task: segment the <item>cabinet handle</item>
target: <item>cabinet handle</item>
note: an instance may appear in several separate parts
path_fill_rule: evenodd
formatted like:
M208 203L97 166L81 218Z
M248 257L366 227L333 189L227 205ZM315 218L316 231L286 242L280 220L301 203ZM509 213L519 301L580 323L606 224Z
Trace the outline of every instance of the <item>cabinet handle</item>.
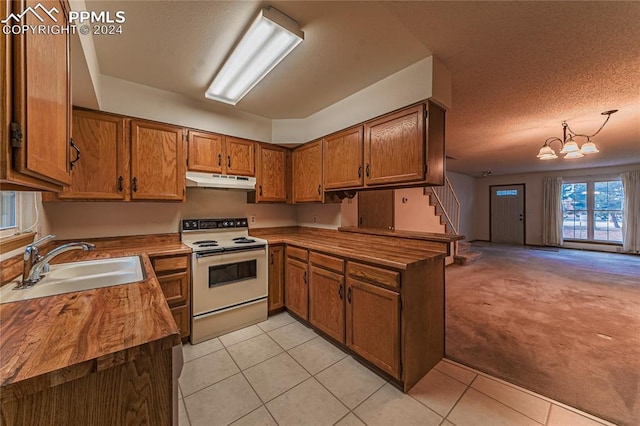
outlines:
M362 176L362 166L361 164L358 168L358 178L361 178Z
M340 284L338 291L338 293L340 300L343 300L343 290L344 292L343 284Z
M124 177L120 176L118 178L118 183L117 188L118 192L124 191L123 190L123 178Z
M351 287L349 287L347 291L347 299L348 303L351 303Z
M274 254L272 253L270 257L271 257L271 259L270 264L273 265L274 265Z
M231 156L229 156L231 155L227 156L227 167L229 167L230 169L231 165Z
M134 177L132 180L132 190L133 192L137 192L137 177Z
M220 154L218 154L218 166L221 166L222 162L222 155Z
M319 184L318 187L318 195L321 195L321 184Z
M365 170L366 177L370 177L370 165L368 162L366 165L366 172Z
M303 280L306 285L307 283L307 271L305 271L303 276Z
M259 187L259 195L262 196L263 194L263 189L261 184Z
M71 170L73 169L73 167L78 160L79 162L80 156L80 151L76 144L75 145L74 141L72 137L70 140L70 145L76 152L76 156L74 160L70 161L69 165Z

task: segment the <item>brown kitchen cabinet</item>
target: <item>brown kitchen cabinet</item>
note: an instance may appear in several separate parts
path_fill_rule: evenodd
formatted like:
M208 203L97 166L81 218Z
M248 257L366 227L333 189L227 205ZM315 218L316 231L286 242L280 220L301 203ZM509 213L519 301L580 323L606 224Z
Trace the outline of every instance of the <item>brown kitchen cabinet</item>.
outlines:
M0 76L2 110L2 143L0 181L2 189L28 189L58 191L71 183L69 148L71 140L70 34L42 34L26 31L21 34L1 34L2 54L2 72ZM63 27L68 25L68 15L69 7L67 1L29 1L2 2L2 15L7 17L11 13L22 14L24 9L42 4L47 9L56 8L56 21L44 14L42 23L34 14L25 14L21 23L28 26L55 24Z
M183 128L156 122L137 120L132 120L130 124L131 144L131 200L183 201L185 197L185 166L186 160L183 137Z
M257 180L255 193L251 193L253 198L250 202L278 202L283 203L287 201L287 177L289 173L287 162L288 149L276 145L266 144L256 144L256 176Z
M318 140L298 147L294 150L292 155L293 179L293 203L318 202L322 202L324 198L322 183L322 140Z
M363 159L363 126L358 126L323 138L323 144L324 190L329 190L359 188L363 185L364 170Z
M129 196L129 158L128 141L125 135L125 119L121 116L95 111L73 108L73 126L74 142L81 153L81 160L75 163L71 171L71 185L58 194L51 194L44 198L67 200L127 200Z
M309 302L309 322L320 330L340 343L345 343L345 291L343 268L343 260L338 258L317 253L311 251L310 258Z
M400 297L398 293L349 277L347 281L346 292L346 338L347 346L356 353L393 377L399 379L401 378L400 359Z
M428 185L442 185L444 181L444 111L431 102L419 104L372 120L364 124L364 155L365 167L364 182L366 186L375 186L417 183Z
M188 144L188 157L187 164L190 171L226 174L232 175L255 176L255 162L254 158L255 148L255 142L248 140L206 132L189 129L187 134Z
M271 314L283 309L285 305L284 302L284 266L285 250L284 245L270 245L269 250L268 295L268 312Z
M286 251L285 282L285 305L287 309L299 317L304 320L308 320L308 251L304 249L288 246Z
M187 254L179 255L156 255L150 256L151 262L170 309L180 330L182 340L186 341L190 334L191 313L190 308L190 256Z

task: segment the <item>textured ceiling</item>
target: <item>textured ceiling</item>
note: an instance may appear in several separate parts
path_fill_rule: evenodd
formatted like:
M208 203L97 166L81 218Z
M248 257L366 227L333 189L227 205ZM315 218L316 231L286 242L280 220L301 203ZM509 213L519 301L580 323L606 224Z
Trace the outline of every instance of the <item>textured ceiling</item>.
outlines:
M453 104L447 115L447 154L456 159L448 161L448 169L478 176L485 169L497 174L640 163L640 2L330 2L276 1L268 3L296 19L305 33L305 41L237 105L238 109L271 118L303 118L433 53L443 61L452 74ZM126 10L125 34L117 37L94 37L101 73L201 99L216 70L264 2L122 1L99 2L87 1L88 8L99 10ZM591 134L602 123L601 111L619 109L597 139L601 153L573 161L559 159L543 163L534 157L547 136L561 136L561 122L566 119L575 131Z

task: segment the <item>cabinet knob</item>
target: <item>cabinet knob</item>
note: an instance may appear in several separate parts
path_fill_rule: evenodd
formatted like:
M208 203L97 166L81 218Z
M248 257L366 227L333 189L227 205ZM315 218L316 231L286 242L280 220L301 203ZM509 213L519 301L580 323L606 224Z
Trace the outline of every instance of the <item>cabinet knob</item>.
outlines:
M271 256L271 259L270 264L273 265L274 265L274 255L272 252L270 258Z
M307 283L307 271L305 271L303 275L303 280L306 285Z
M366 177L370 177L370 165L368 162L366 165L366 172L365 170Z
M362 166L361 164L358 168L358 173L357 171L358 177L359 178L363 177L362 176Z
M259 187L259 195L262 196L263 194L263 189L261 184Z
M137 192L137 177L133 177L132 182L132 190L133 192Z
M229 156L231 155L227 156L227 167L229 167L230 169L231 165L231 156Z
M347 299L348 303L351 303L351 287L349 287L347 291Z
M118 192L122 192L123 190L123 178L124 177L120 176L118 178L118 183L117 188Z
M338 293L340 300L343 300L343 294L344 288L343 284L340 284L338 291Z
M321 195L321 184L319 184L318 187L318 195Z
M222 162L222 155L220 154L218 154L218 166L221 166Z

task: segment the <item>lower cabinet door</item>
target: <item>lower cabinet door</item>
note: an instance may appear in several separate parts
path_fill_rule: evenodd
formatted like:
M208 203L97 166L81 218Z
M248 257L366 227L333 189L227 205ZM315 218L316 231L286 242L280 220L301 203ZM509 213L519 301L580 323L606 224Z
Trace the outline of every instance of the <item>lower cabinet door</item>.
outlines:
M346 336L348 347L368 361L397 379L401 379L400 375L400 323L399 294L371 284L348 278L346 296L347 329Z
M303 319L308 321L308 278L307 263L306 263L287 257L286 266L285 295L285 304L286 308Z
M309 319L310 323L318 328L341 343L345 343L345 338L344 275L335 273L313 266L310 269L309 296Z
M284 263L284 245L269 246L269 264L268 283L269 287L268 304L268 310L271 311L284 307L284 275L283 271Z
M171 311L175 321L179 328L181 337L182 339L187 338L190 334L190 323L191 319L190 315L189 306L188 304L186 305L182 305L171 308Z

